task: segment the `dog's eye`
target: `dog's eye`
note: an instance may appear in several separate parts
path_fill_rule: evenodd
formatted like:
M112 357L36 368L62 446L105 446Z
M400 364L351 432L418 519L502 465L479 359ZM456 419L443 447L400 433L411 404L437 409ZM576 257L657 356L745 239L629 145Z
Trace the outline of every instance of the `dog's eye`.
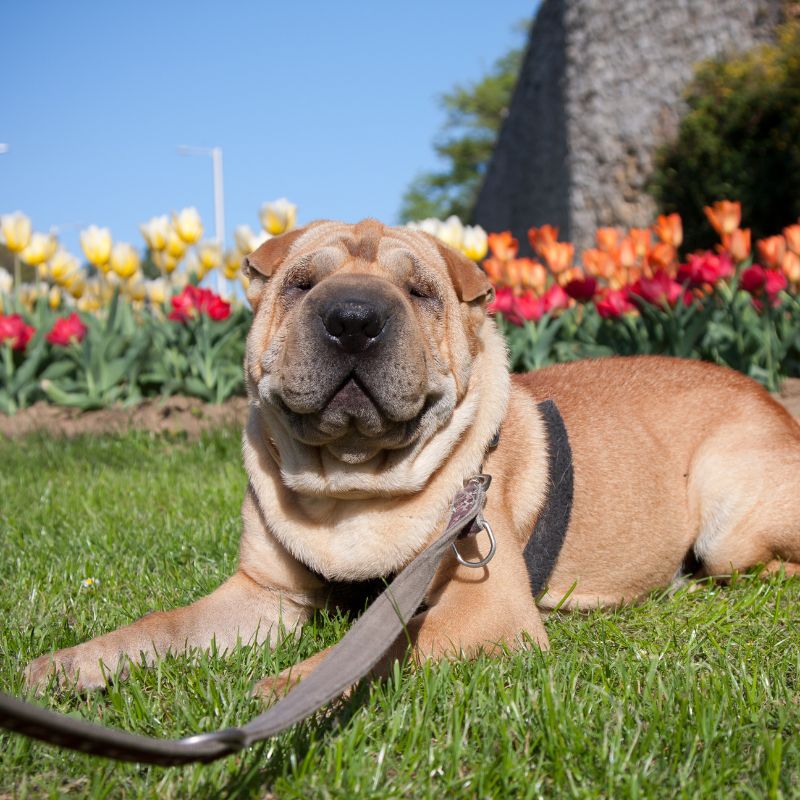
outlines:
M426 300L431 299L431 294L425 289L421 287L417 286L411 286L408 290L410 296L413 298Z
M284 285L283 292L288 295L298 295L309 291L314 285L313 280L308 276L299 276L296 278L289 281Z

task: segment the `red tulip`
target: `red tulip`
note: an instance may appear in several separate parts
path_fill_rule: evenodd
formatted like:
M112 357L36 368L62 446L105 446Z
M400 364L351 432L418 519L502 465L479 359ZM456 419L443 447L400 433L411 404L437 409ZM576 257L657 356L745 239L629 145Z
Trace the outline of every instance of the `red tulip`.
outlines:
M693 288L708 284L714 284L719 280L731 276L734 271L733 263L726 253L716 255L710 252L689 255L687 263L680 266L677 275L678 282L687 283Z
M204 313L213 320L218 321L226 319L230 314L230 303L225 301L211 290L189 285L182 292L171 299L172 309L168 316L171 321L185 322Z
M742 272L740 279L740 287L751 294L759 294L764 287L766 282L766 271L758 264L754 264Z
M76 313L72 312L69 317L57 319L46 337L47 341L55 345L62 346L66 346L72 343L80 343L84 338L87 332L87 328Z
M659 269L652 278L642 277L629 287L630 293L641 297L648 302L654 305L664 306L665 302L668 306L674 306L684 293L682 286L665 272Z
M17 314L14 314L6 316L0 315L0 343L7 341L9 342L12 350L20 351L24 351L28 343L35 332L35 328L26 324L22 318Z
M586 276L582 278L576 278L568 282L565 287L566 294L570 297L580 302L588 302L593 298L597 290L597 280L591 276Z
M606 318L619 318L622 314L637 311L636 306L629 300L627 290L623 289L608 289L601 298L595 301L596 308L601 317Z

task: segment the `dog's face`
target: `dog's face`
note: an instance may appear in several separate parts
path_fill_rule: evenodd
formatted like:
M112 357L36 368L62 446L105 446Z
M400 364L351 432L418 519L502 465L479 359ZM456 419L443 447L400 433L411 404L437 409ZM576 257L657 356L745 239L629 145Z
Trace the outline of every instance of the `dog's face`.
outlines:
M344 465L365 465L383 453L412 450L431 437L449 418L466 390L491 287L484 273L471 261L422 232L401 228L387 228L372 219L353 225L321 221L268 241L245 260L244 268L251 282L247 294L256 314L247 344L246 371L250 399L262 405L297 445L320 449Z

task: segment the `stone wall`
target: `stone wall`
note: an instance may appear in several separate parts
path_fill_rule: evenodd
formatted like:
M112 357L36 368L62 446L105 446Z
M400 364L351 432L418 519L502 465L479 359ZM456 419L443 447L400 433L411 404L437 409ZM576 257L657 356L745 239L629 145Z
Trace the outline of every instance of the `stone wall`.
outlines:
M593 230L604 225L645 226L654 220L654 205L644 191L656 147L676 131L682 109L681 94L698 61L729 52L739 52L769 38L780 18L781 0L544 0L535 19L517 86L474 212L474 220L489 230L511 229L523 244L530 225L553 224L580 249L593 245Z

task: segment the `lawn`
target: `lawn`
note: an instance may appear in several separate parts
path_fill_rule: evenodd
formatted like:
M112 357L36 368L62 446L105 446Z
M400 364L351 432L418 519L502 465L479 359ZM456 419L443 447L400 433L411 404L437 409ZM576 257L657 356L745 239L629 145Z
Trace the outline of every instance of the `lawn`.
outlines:
M212 765L166 768L120 764L63 751L16 736L0 735L0 798L13 797L439 797L795 797L800 795L800 709L797 684L800 667L800 580L761 579L745 574L728 586L704 585L622 610L550 617L547 623L553 651L544 655L533 649L504 657L397 670L391 681L361 687L349 700L271 742ZM112 629L152 609L173 607L207 593L235 568L239 527L238 510L245 483L238 431L219 430L195 443L143 434L67 441L37 438L0 443L0 556L1 596L0 688L21 694L20 669L32 657ZM245 721L261 709L247 694L253 679L280 670L339 638L347 623L343 618L322 616L301 635L272 652L257 648L172 658L152 670L135 670L128 681L86 697L50 694L38 701L73 715L153 735L178 736ZM98 581L93 589L81 586L90 577Z

